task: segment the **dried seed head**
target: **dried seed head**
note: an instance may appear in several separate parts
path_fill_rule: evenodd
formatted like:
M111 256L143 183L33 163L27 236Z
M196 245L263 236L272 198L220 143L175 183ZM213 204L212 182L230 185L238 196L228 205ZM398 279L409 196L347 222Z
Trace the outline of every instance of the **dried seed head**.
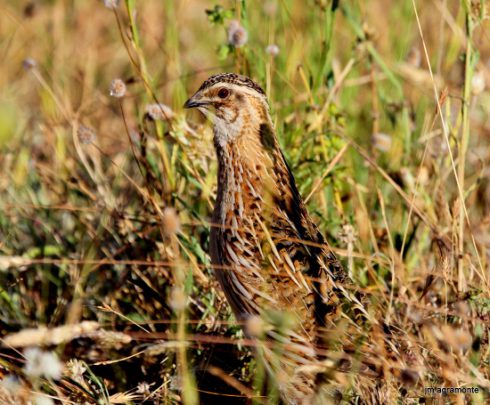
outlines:
M126 85L123 80L117 78L113 80L112 81L109 90L110 97L111 96L117 98L121 98L125 96L127 90Z
M99 328L99 323L92 321L83 321L78 324L69 324L49 329L42 325L36 328L27 328L15 333L10 334L4 337L4 343L11 347L25 347L47 345L58 345L62 343L67 342L93 331Z
M45 352L37 348L29 348L24 351L24 356L26 360L25 369L25 374L31 377L35 377L35 378L43 376L49 379L58 380L61 378L62 370L63 367L56 354L52 352Z
M264 333L265 329L265 324L261 317L256 315L255 316L251 316L247 319L246 324L246 329L248 334L253 337L259 337Z
M53 405L55 404L53 400L49 397L43 394L36 394L34 398L34 405Z
M182 288L178 287L173 287L170 295L170 299L169 303L170 307L176 311L181 311L181 310L185 309L187 302L187 298L185 293Z
M83 382L83 375L87 369L84 363L80 361L77 359L71 359L67 364L67 369L71 378L80 383Z
M347 223L346 223L342 225L342 229L340 234L339 235L340 240L341 239L342 243L347 244L345 245L351 244L356 241L357 235L356 231L354 228L351 224Z
M419 184L424 185L425 185L428 183L429 179L429 172L427 167L426 166L422 166L419 171L417 175Z
M96 132L91 128L84 125L79 125L77 133L79 141L83 144L91 144L96 138Z
M162 216L162 220L163 230L166 236L170 236L180 232L180 223L179 218L177 212L174 208L170 207L166 207L163 211Z
M420 325L423 323L425 319L422 312L416 308L411 306L407 308L407 310L406 314L408 319L415 325Z
M162 103L153 103L155 104L151 104L147 105L145 110L147 115L152 119L156 121L157 120L170 120L173 116L174 114L170 107Z
M419 68L421 64L421 53L418 47L414 46L410 49L410 50L407 56L407 63L414 67Z
M27 58L23 60L22 65L22 66L25 70L29 70L33 69L37 67L37 63L35 59L31 58Z
M128 335L122 332L104 330L101 329L86 335L96 341L101 347L106 348L115 348L117 349L129 344L132 340L131 336Z
M239 48L243 46L247 43L248 39L248 34L246 30L242 27L239 21L234 20L229 23L228 29L228 43L232 45L237 48Z
M0 388L2 388L10 394L15 396L19 393L22 387L22 386L17 376L11 375L7 375L1 379L0 382Z
M392 139L390 135L383 133L377 133L372 136L372 142L374 147L382 152L387 152L391 149L392 143Z
M150 384L149 384L146 382L140 382L137 387L136 393L140 394L147 396L150 395Z
M278 55L280 50L278 46L274 44L271 44L267 46L265 51L266 51L267 54L274 57Z
M119 4L119 0L104 0L104 6L110 9L115 9L117 8Z

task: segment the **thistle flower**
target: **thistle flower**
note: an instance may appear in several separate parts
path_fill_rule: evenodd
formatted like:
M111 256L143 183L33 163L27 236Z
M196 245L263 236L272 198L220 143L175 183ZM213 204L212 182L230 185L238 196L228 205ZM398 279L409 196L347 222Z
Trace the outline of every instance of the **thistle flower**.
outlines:
M147 105L145 110L148 116L152 119L156 121L157 120L168 120L172 118L174 114L170 107L162 103L153 103L155 104L151 104Z
M91 128L84 125L80 125L78 128L77 134L80 142L83 144L89 144L93 142L96 138L96 132Z
M57 356L54 352L47 352L43 351L38 348L29 348L24 351L24 355L26 362L24 370L26 375L36 378L43 376L49 379L58 380L61 378L62 370L62 365Z
M227 30L228 38L228 43L236 48L240 48L246 44L248 40L248 34L246 30L241 26L240 22L236 20L232 20L229 25Z
M279 54L279 50L280 51L278 46L274 44L271 44L266 47L265 52L269 55L273 57L277 56Z
M113 80L112 81L109 90L110 97L111 96L117 98L121 98L125 96L127 90L126 85L123 80L117 78Z
M104 6L110 9L115 9L117 8L119 4L119 0L104 0Z

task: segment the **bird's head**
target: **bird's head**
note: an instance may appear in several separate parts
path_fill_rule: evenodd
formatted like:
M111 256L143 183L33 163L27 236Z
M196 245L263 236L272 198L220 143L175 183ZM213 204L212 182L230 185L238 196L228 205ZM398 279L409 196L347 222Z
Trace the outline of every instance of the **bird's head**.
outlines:
M212 76L205 81L194 95L185 102L184 108L196 108L214 123L215 135L220 143L229 142L245 132L244 129L253 129L256 123L258 129L261 123L270 121L268 105L265 93L259 85L247 77L231 73L225 73Z

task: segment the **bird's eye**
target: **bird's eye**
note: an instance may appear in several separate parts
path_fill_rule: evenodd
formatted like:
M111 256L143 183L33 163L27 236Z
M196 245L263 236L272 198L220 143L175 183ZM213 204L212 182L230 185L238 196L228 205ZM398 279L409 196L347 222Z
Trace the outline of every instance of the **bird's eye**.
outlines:
M221 88L218 92L218 97L222 99L224 99L228 97L230 93L228 89L224 88Z

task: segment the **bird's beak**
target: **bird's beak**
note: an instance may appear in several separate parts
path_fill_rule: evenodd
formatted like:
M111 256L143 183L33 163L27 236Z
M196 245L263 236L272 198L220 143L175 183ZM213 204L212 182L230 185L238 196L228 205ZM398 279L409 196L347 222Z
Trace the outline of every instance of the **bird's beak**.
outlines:
M199 107L207 104L207 102L206 101L202 99L202 94L199 93L201 92L198 92L195 94L190 98L186 101L183 107L187 109Z

